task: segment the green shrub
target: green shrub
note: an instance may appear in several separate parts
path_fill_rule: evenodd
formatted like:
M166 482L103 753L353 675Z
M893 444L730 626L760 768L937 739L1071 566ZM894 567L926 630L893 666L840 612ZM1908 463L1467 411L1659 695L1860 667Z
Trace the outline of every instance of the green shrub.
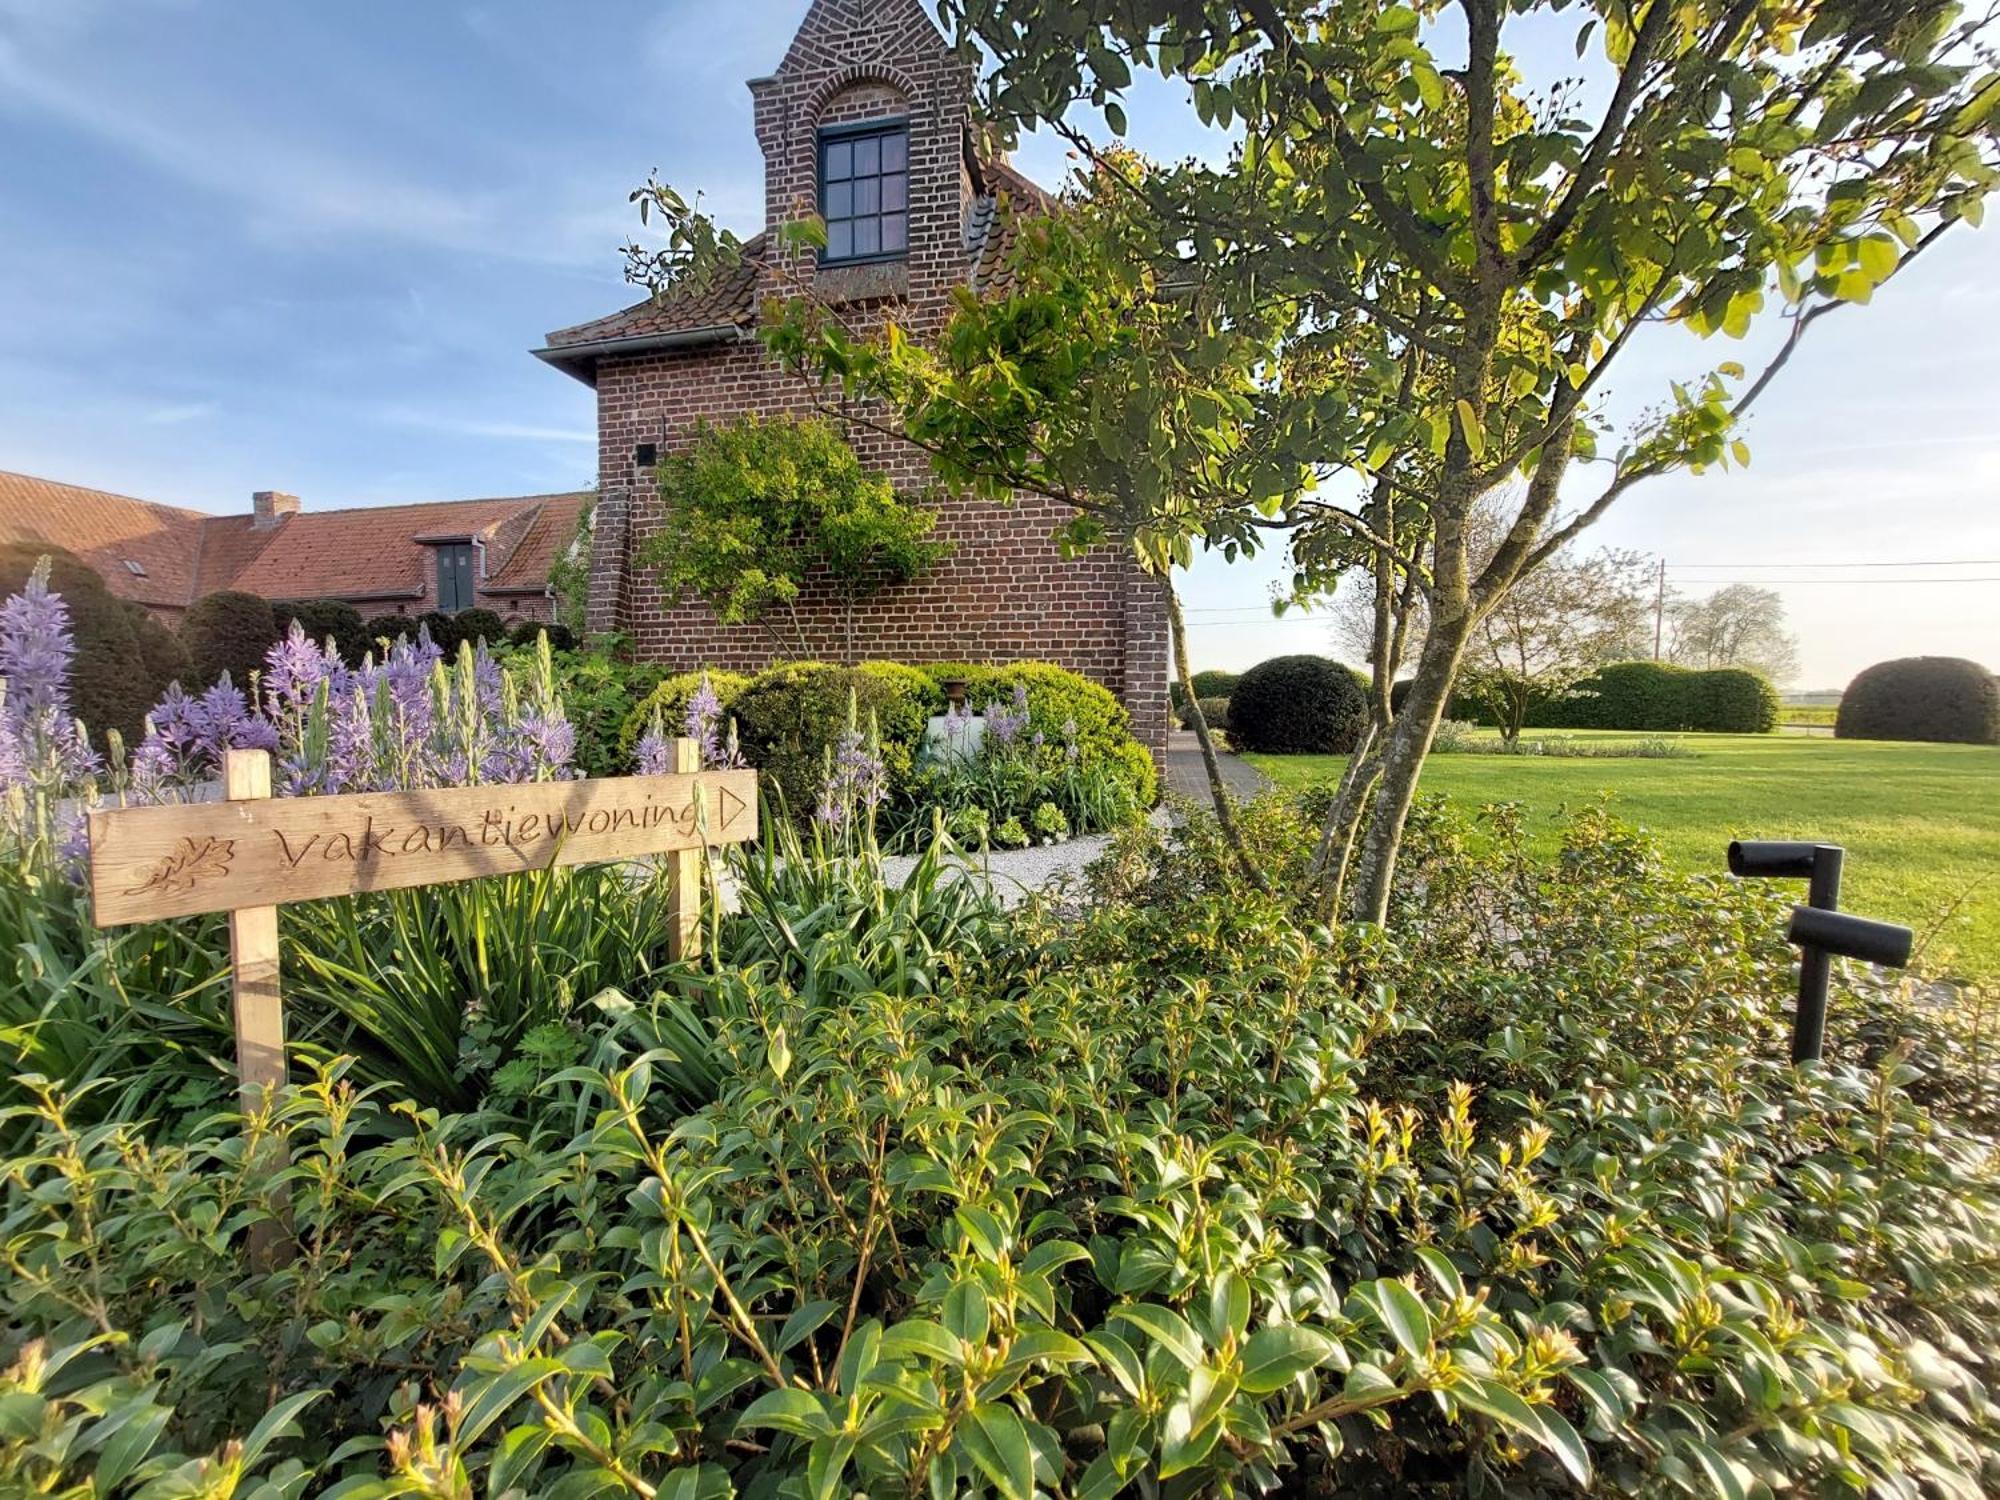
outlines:
M891 662L868 662L852 668L800 661L777 665L756 676L729 702L745 755L765 776L793 817L808 818L817 802L827 754L845 728L850 697L856 705L860 723L865 726L872 715L880 733L883 759L891 796L907 795L916 756L932 715L943 711L943 693L925 671Z
M1941 657L1913 657L1879 663L1860 672L1843 694L1836 721L1836 737L1847 738L1985 744L2000 744L2000 684L1981 664L1965 659Z
M966 705L976 711L993 702L1009 703L1019 687L1027 692L1030 733L1040 733L1051 746L1063 743L1066 725L1072 725L1082 761L1089 766L1101 764L1113 770L1138 808L1150 808L1158 797L1157 771L1150 752L1132 738L1130 715L1113 692L1075 672L1047 662L1027 660L1005 664L927 663L920 667L938 687L955 678L966 682Z
M625 716L617 734L617 750L620 764L630 767L634 748L650 728L656 713L668 735L679 735L684 731L687 705L705 674L726 716L735 700L752 680L741 674L720 669L698 669L665 677L648 693L636 699Z
M188 658L193 690L205 688L227 674L234 684L248 693L253 673L260 673L270 648L281 638L271 604L261 597L240 591L222 591L202 597L189 608L179 625L180 638Z
M1368 713L1365 691L1354 671L1328 658L1311 655L1290 655L1267 660L1244 673L1230 697L1230 738L1238 750L1272 753L1344 753L1354 747Z
M665 669L657 664L624 661L599 651L554 651L553 658L559 690L577 737L575 762L582 774L592 777L620 776L632 771L629 747L621 737L633 703L644 700L660 681Z
M420 630L427 633L432 641L443 651L447 659L455 656L463 636L457 615L431 609L418 615L409 623L407 632L413 640Z
M1759 673L1739 668L1720 668L1694 672L1687 686L1689 729L1713 733L1758 734L1775 731L1781 702L1774 686Z
M66 551L30 544L0 545L0 600L20 592L43 556L50 560L49 589L65 599L77 650L71 666L71 707L100 749L106 745L105 732L116 729L129 746L139 743L145 715L170 682L187 674L187 661L176 636L140 606L114 596L94 569Z
M508 626L501 616L487 608L471 608L459 612L453 617L460 639L478 644L483 641L491 645L501 644L508 639Z
M353 605L336 598L274 603L272 607L275 623L281 636L287 632L295 620L314 642L332 639L343 660L350 666L359 666L362 660L373 648L369 627Z
M1670 664L1648 661L1608 663L1578 683L1563 697L1541 704L1528 719L1533 727L1616 729L1673 733L1691 727L1689 684L1694 673Z
M1212 730L1228 731L1231 699L1227 697L1203 697L1198 702L1206 722Z
M1240 678L1240 673L1216 669L1193 672L1190 679L1197 699L1219 698L1226 701ZM1175 709L1185 708L1185 696L1179 679L1176 675L1170 682L1170 694Z
M1562 860L1527 863L1519 815L1503 808L1473 827L1427 799L1413 812L1395 933L1318 927L1236 881L1210 819L1130 836L1115 878L1067 915L1038 903L1005 920L931 860L911 896L886 889L877 863L818 861L800 840L750 856L714 970L665 975L656 998L600 997L587 1024L544 1028L479 1112L418 1112L336 1065L307 1074L264 1126L288 1153L286 1226L234 1119L191 1121L179 1142L137 1126L84 1125L49 1098L15 1122L32 1136L0 1164L7 1216L0 1492L114 1494L141 1463L163 1493L200 1493L218 1471L276 1494L673 1494L1406 1495L1985 1495L2000 1481L1992 1328L2000 1317L2000 1185L1988 1134L1952 1116L1950 1037L1919 1012L1842 994L1835 1013L1883 1033L1810 1070L1790 1066L1781 895L1742 883L1666 876L1646 842L1594 813L1567 826ZM1244 825L1273 872L1311 858L1312 823L1264 798ZM271 1269L245 1254L252 1226L297 1239L301 1253Z
M365 623L368 651L379 656L382 649L381 642L386 640L393 644L398 638L416 638L420 618L396 613L386 613L369 617Z
M508 633L508 640L515 646L533 648L541 634L547 634L551 650L558 652L572 652L578 644L575 633L567 626L558 622L544 622L525 618L513 626Z

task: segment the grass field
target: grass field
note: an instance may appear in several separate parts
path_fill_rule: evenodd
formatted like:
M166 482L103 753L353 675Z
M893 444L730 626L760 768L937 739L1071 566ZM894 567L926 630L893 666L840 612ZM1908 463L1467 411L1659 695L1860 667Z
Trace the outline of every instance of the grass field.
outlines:
M1675 868L1721 873L1730 838L1816 839L1846 846L1843 908L1913 926L1921 938L1934 927L1924 967L1990 979L2000 976L2000 748L1845 741L1787 735L1731 736L1690 734L1678 739L1694 755L1676 759L1581 759L1455 754L1431 756L1421 785L1476 804L1518 800L1531 811L1542 843L1555 846L1548 816L1608 794L1620 816L1651 831ZM1341 757L1246 756L1282 787L1299 787L1339 775ZM1577 730L1577 737L1610 741L1634 736Z

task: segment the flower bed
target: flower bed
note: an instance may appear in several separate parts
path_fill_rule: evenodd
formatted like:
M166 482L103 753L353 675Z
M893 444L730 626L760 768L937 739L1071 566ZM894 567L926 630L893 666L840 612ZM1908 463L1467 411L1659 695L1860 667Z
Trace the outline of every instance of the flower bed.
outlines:
M248 1122L227 1107L218 923L164 922L95 935L45 819L11 821L0 876L8 1103L0 1126L0 1493L305 1495L986 1493L1033 1495L1990 1493L2000 1480L1993 1327L2000 1323L2000 1183L1987 1064L1945 1024L1867 992L1836 996L1832 1062L1800 1071L1785 1061L1791 972L1779 897L1738 883L1666 876L1647 841L1596 811L1567 824L1561 860L1531 861L1517 809L1490 809L1479 827L1431 802L1414 814L1391 923L1338 930L1239 882L1211 821L1124 832L1083 891L1006 914L935 839L901 889L888 889L872 828L888 797L880 734L853 711L828 746L816 816L729 856L741 909L711 918L702 960L663 963L646 885L618 871L557 871L287 909L282 962L303 1026L290 1091ZM359 700L412 727L352 776L521 769L533 708L503 676L485 728L477 655L429 667L429 711L382 675ZM0 611L7 698L16 816L79 754L59 712L60 618L37 598ZM336 760L331 680L299 651L250 706L219 701L169 753L209 754L216 733L270 733L309 792ZM1269 798L1245 810L1246 836L1279 891L1310 857L1318 807ZM251 1263L253 1233L293 1247L276 1265ZM264 1165L275 1143L288 1159L281 1208Z

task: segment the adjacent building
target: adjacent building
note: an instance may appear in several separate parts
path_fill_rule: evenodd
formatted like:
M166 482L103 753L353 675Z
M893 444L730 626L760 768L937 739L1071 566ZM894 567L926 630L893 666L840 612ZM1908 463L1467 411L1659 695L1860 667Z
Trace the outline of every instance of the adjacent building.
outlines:
M572 493L307 511L297 496L277 491L256 491L247 513L223 516L0 470L0 543L65 549L93 567L117 596L141 604L169 624L203 594L235 589L275 600L338 599L353 603L365 616L485 607L509 619L553 620L552 564L578 541L588 493Z

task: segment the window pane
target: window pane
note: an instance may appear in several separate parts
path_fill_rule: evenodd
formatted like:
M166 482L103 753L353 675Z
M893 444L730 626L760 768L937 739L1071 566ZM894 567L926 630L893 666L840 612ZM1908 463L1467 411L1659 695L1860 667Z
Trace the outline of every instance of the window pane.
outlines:
M860 256L880 253L880 225L878 219L871 218L854 221L854 245L853 254Z
M848 218L854 213L854 184L848 181L827 184L826 199L822 213L829 220Z
M853 148L851 142L829 142L826 148L825 177L830 180L847 178L853 173Z
M907 156L907 134L899 131L881 138L881 167L884 172L899 171L905 169Z
M906 247L906 221L903 212L883 214L881 221L882 248L885 253L902 252Z
M880 137L866 137L853 142L853 174L858 177L876 175L880 170Z
M844 258L853 255L853 225L850 220L829 224L828 232L827 257L835 259Z
M854 190L853 212L858 215L872 215L881 209L881 182L879 178L857 178L852 185Z
M881 181L881 207L886 210L898 210L906 207L907 178L903 174L884 175Z

